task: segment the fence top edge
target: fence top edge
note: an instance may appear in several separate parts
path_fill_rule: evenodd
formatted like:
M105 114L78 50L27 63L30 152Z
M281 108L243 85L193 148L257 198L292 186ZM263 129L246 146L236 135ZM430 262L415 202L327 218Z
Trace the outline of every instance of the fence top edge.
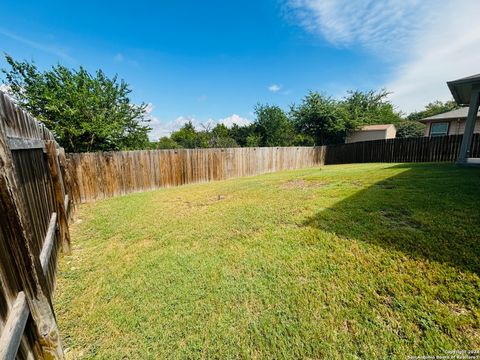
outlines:
M200 151L218 151L241 150L251 150L278 149L320 149L325 147L326 145L321 146L289 146L291 147L283 146L261 147L245 147L223 148L196 148L164 149L154 149L132 150L115 150L109 151L87 152L71 153L67 153L67 155L98 155L100 154L105 155L121 153L131 153L154 152L177 152Z
M54 141L58 149L60 147L55 138L53 132L46 127L45 124L40 121L23 109L7 94L0 90L0 131L5 131L7 137L28 140L33 140ZM21 125L19 126L12 126L13 125Z

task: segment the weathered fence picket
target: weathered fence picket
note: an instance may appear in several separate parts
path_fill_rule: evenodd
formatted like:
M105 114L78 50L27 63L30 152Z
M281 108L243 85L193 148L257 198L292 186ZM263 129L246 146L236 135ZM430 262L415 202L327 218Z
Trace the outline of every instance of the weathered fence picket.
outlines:
M325 164L367 163L373 162L451 162L457 159L462 139L462 135L452 135L448 136L434 137L401 138L332 145L326 146ZM480 134L474 134L472 140L470 151L470 157L480 157Z
M68 172L74 186L72 192L75 202L86 202L134 192L181 185L233 178L283 170L290 170L316 166L324 163L325 147L272 147L266 148L195 149L158 150L96 153L68 154Z
M0 359L63 358L63 352L52 303L57 263L57 254L61 245L64 250L69 250L68 215L71 202L68 195L71 187L64 179L61 163L65 164L65 157L55 140L53 134L40 123L13 103L7 96L0 92L0 301Z

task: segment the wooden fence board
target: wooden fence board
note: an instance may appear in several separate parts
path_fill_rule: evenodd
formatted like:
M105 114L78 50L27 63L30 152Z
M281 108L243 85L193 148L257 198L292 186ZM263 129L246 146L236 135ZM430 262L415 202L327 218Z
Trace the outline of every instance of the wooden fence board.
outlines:
M323 164L325 151L323 147L274 147L268 148L195 149L160 150L72 154L67 154L67 168L72 185L75 189L70 191L78 197L79 202L85 202L133 192L142 191L165 187L233 178L289 169L297 169L315 166Z
M371 162L417 162L456 161L462 136L454 135L435 138L417 138L381 140L346 144L338 144L320 147L292 147L213 149L188 149L141 151L86 154L70 154L68 159L77 189L73 189L72 193L79 194L80 203L117 195L163 187L226 179L288 169L297 169L325 164L337 164ZM480 134L473 137L471 155L480 156ZM113 162L117 166L110 166L108 162Z
M452 135L440 137L430 138L426 137L399 139L380 140L354 143L329 145L325 149L326 153L325 160L325 164L340 164L370 162L433 162L454 161L457 159L462 138L462 135ZM480 134L474 134L472 141L470 152L470 157L480 157Z
M52 133L41 123L20 108L4 94L0 92L0 211L0 296L0 359L63 358L63 352L52 303L60 238L57 229L60 223L57 219L57 208L64 210L75 197L67 196L69 190L78 188L65 180L67 160L64 154L55 141ZM50 166L46 154L49 145L51 150L51 161L54 167ZM68 231L68 224L64 214L62 229Z

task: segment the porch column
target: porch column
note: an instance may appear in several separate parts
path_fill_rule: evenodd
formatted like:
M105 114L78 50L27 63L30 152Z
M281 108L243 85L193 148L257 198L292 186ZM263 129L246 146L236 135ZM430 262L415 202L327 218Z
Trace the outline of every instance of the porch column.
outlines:
M465 164L469 157L471 142L472 137L475 126L478 111L480 103L480 87L472 89L469 107L469 110L466 122L459 155L456 164Z

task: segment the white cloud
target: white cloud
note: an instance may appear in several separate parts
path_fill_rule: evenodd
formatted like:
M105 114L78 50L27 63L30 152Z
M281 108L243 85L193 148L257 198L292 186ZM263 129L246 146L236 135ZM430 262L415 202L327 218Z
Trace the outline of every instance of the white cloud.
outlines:
M117 62L122 62L124 59L124 55L121 53L117 53L113 58L114 61Z
M77 63L76 59L69 55L64 49L54 46L31 40L18 35L0 28L0 34L6 37L23 44L38 50L54 55L67 61L71 63Z
M137 61L130 58L119 52L120 53L115 54L112 59L114 63L118 63L119 64L121 63L126 64L130 66L137 67L139 66L139 63Z
M418 29L419 25L425 23L423 16L425 12L431 5L435 4L434 0L389 0L377 1L355 0L289 0L287 6L294 20L309 31L320 34L329 42L337 46L361 45L370 49L382 50L389 46L391 50L397 50L397 44L408 42L414 32Z
M163 121L158 118L159 117L151 116L149 118L150 120L149 125L152 129L149 134L149 138L153 141L157 141L160 137L169 136L173 132L178 130L184 125L188 122L191 121L195 128L199 130L201 129L201 125L195 118L187 116L178 116L175 120L171 121Z
M146 106L145 110L146 114L147 115L151 115L154 109L154 107L152 103L148 103Z
M374 1L350 0L288 0L287 7L294 20L309 31L319 34L335 46L346 47L360 46L381 57L393 70L385 84L388 90L393 91L392 101L407 112L422 108L425 104L436 99L450 99L450 94L446 85L446 81L480 72L480 27L478 19L480 4L478 0L448 1L423 0L396 0Z
M152 116L149 123L148 124L152 129L149 134L149 136L150 140L155 141L164 136L167 136L172 132L165 128L165 126L161 120L159 118Z
M239 125L240 126L248 125L252 122L251 121L236 114L231 115L231 116L218 120L218 123L223 123L226 127L230 128L235 124Z
M386 86L393 91L392 101L407 111L421 110L425 104L436 99L445 100L450 99L451 95L446 85L446 81L454 80L463 77L480 73L480 23L477 18L480 11L480 1L465 0L460 3L450 3L436 8L439 12L436 17L437 20L433 26L426 31L418 35L411 47L410 51L411 57L406 61L401 63Z
M201 121L193 116L180 116L172 121L162 121L157 117L152 115L154 107L150 102L146 107L147 118L151 121L148 123L152 130L149 135L150 140L155 141L164 136L168 136L173 132L178 130L188 122L192 122L192 123L196 130L202 130L214 128L219 123L223 124L229 128L236 124L241 126L250 124L251 121L236 114L216 120L210 118L205 121Z
M9 93L11 88L10 85L6 84L0 84L0 91L4 92L3 93L7 94Z
M153 141L157 141L160 137L167 136L172 132L174 128L174 124L166 123L161 120L157 117L152 114L155 108L152 103L148 103L145 109L145 119L149 120L148 124L152 129L149 134L149 138Z
M187 117L188 121L192 121L192 123L197 130L211 129L218 124L224 124L227 128L231 128L235 124L242 126L247 125L251 123L251 121L236 114L232 114L232 115L224 118L216 119L209 118L208 120L204 121L199 121L195 118L191 117Z
M268 90L274 93L275 93L281 90L281 86L276 84L273 84L268 87Z

